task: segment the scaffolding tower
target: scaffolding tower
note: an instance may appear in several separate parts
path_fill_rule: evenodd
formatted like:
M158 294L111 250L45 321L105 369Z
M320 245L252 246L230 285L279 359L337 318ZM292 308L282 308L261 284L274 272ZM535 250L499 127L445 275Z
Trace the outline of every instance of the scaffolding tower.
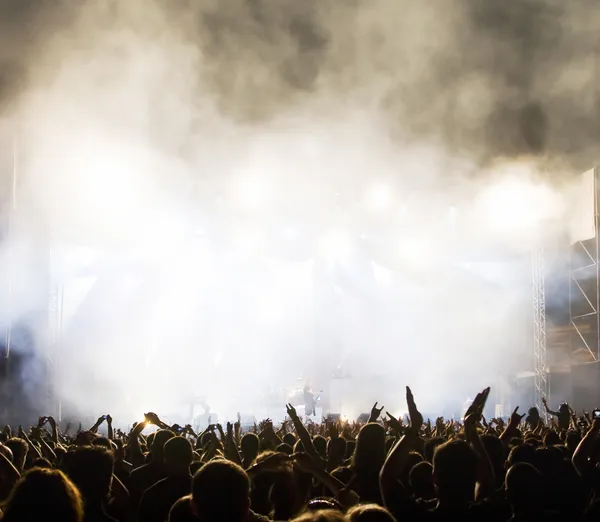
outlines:
M533 323L534 389L534 395L535 406L542 415L545 415L545 408L542 407L542 399L547 398L549 394L549 385L547 359L546 324L545 268L543 247L537 247L532 254L533 306Z
M571 356L576 362L583 363L600 361L600 268L599 259L600 247L598 234L599 228L598 195L598 168L594 168L593 173L593 191L594 195L593 206L594 226L592 238L576 241L571 245L570 254L569 300L570 312L570 346Z

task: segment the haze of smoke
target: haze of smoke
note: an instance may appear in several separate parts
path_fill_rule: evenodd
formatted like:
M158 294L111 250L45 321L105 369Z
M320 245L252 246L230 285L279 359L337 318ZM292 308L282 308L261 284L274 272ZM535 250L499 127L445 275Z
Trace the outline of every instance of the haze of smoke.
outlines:
M366 182L383 174L408 193L414 186L426 193L450 185L459 199L480 185L469 178L495 171L480 166L500 157L562 158L573 169L587 162L598 132L594 26L599 10L590 2L526 1L500 5L480 0L467 3L456 0L434 3L385 0L370 2L235 0L171 3L161 2L47 2L41 11L37 2L3 2L0 33L3 108L14 119L23 151L22 211L17 225L21 238L42 237L46 244L90 243L108 245L120 252L133 250L165 272L179 255L157 256L151 249L178 251L187 241L172 232L195 220L197 205L209 216L212 202L248 171L268 174L282 190L297 186L296 197L307 195L298 215L319 225L331 217L332 206L325 196L338 190L360 194ZM129 329L106 332L103 341L86 339L87 349L81 353L81 376L95 373L102 383L83 399L99 409L108 399L100 392L108 382L135 386L149 380L138 365L145 353L143 311L137 310L128 317ZM449 368L448 352L439 351L444 331L458 347L452 353L456 369L471 364L486 332L501 331L512 305L524 296L507 294L498 305L495 324L476 316L467 335L453 328L464 315L445 319L437 337L414 342L415 352L439 354L435 369ZM424 311L412 321L419 326L397 335L389 322L381 326L380 355L387 354L395 342L417 337L430 320ZM199 339L189 332L176 351L187 359L189 372L203 364L207 379L206 353L189 358ZM451 284L436 301L457 309ZM496 348L522 345L519 332ZM259 338L252 347L272 356L277 346L261 347ZM71 336L72 350L87 337L82 333ZM235 375L250 387L257 377ZM126 354L126 363L114 365L116 354ZM74 394L78 385L71 381L63 392ZM279 215L262 216L263 222L275 222ZM497 362L490 350L486 368ZM160 390L169 400L180 393Z

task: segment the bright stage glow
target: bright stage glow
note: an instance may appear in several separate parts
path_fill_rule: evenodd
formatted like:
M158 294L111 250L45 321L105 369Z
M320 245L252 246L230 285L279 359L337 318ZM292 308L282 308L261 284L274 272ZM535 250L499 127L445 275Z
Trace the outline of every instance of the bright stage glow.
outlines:
M362 104L360 93L338 100L330 87L337 82L333 69L326 73L309 100L296 96L294 87L262 73L273 63L286 59L287 46L280 46L253 76L254 63L241 64L239 89L222 89L211 73L228 57L200 57L188 31L172 31L180 10L130 9L111 32L107 13L90 10L70 29L68 42L55 39L27 65L34 73L22 88L15 111L7 111L11 135L22 141L25 154L20 158L19 211L15 213L14 245L11 261L18 269L11 294L0 299L0 321L29 318L47 305L47 284L40 254L57 245L86 245L107 253L93 262L93 280L68 296L81 295L81 308L66 313L55 376L56 398L81 408L81 414L110 412L124 424L145 411L188 413L189 395L204 395L217 415L240 411L264 418L286 414L283 401L272 411L266 411L263 384L283 388L316 374L328 375L344 359L341 375L368 377L370 382L347 382L357 395L340 413L367 411L376 400L394 412L403 402L404 384L410 384L424 413L449 397L466 397L519 365L525 334L510 314L530 309L530 288L520 283L504 293L473 275L470 283L444 275L445 254L449 205L457 204L460 219L451 237L458 254L467 259L487 220L473 218L473 194L505 176L497 172L475 176L479 159L417 132L418 121L398 121L391 140L389 117L373 104ZM203 228L206 250L189 247ZM394 273L370 271L370 260L384 264ZM514 202L510 199L495 213L507 217ZM39 360L46 362L49 345L39 343ZM249 56L261 56L261 41L253 49L247 40ZM259 89L267 102L256 105L253 95ZM150 368L131 372L147 358ZM92 33L93 45L77 45ZM156 386L175 378L178 386ZM327 382L313 382L314 389L327 388ZM33 383L32 372L22 372L22 377ZM266 265L271 258L280 261L280 267ZM530 174L510 172L517 180ZM112 53L115 40L122 52Z
M243 256L259 255L265 251L267 244L265 235L260 230L249 227L236 231L233 238L233 248L236 253Z
M387 269L384 267L374 262L370 262L373 270L373 275L376 281L382 285L386 286L391 284L393 280L394 275L392 271Z
M456 207L451 205L448 211L448 218L453 225L456 224L457 216L458 212Z
M425 238L410 238L402 241L399 246L398 251L401 261L412 268L430 268L434 263L436 253L433 242Z
M331 262L345 262L350 256L353 249L353 242L351 236L345 229L336 228L331 230L321 238L319 245L319 254L327 260Z
M274 295L262 295L257 298L254 310L255 316L258 321L264 324L274 324L284 319L284 304L286 296L283 296L283 301Z
M533 232L543 221L552 217L560 206L555 195L549 187L535 183L522 177L511 176L503 179L481 191L476 202L476 217L483 220L491 232L506 234L521 234Z
M367 195L367 202L370 210L376 212L381 212L387 210L390 206L392 202L392 192L389 186L383 184L379 184L371 188Z
M237 180L234 187L235 201L243 210L257 210L267 203L270 195L268 185L265 180L259 177L254 177L250 176Z

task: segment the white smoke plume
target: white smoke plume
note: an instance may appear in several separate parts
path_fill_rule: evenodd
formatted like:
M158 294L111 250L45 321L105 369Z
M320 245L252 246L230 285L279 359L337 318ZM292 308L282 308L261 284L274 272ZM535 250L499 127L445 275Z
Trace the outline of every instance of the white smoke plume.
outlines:
M82 410L138 417L144 409L179 412L192 395L204 396L218 414L230 418L239 410L268 414L265 397L286 397L285 390L308 378L319 389L336 368L354 376L354 394L344 407L347 413L363 412L375 400L400 403L404 384L412 384L428 412L451 394L459 400L499 375L530 365L528 252L538 237L559 238L565 202L561 195L569 173L588 167L598 131L594 28L599 9L590 2L528 1L501 5L480 0L427 3L392 0L358 2L249 0L189 1L31 2L0 0L0 104L9 148L18 158L17 206L4 258L14 282L2 309L5 323L45 308L49 257L51 282L64 290L64 316L56 348L43 335L39 353L52 352L59 396ZM13 173L1 175L9 188Z

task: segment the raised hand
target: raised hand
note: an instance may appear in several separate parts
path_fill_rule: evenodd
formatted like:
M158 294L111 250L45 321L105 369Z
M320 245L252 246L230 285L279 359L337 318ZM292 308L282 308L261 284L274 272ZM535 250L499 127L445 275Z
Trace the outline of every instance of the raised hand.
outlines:
M150 424L156 425L158 426L161 422L157 414L156 414L152 412L149 412L144 415L146 421Z
M386 414L388 418L388 422L391 428L399 434L401 434L403 430L403 427L402 422L397 419L388 412L386 410Z
M264 421L264 431L265 431L270 434L274 433L273 422L272 424L272 419L268 418Z
M340 438L339 437L339 427L337 422L333 421L332 421L328 423L327 437L328 435L330 439Z
M413 394L410 387L406 386L406 399L408 407L409 414L411 426L414 429L420 431L423 424L423 415L419 412L415 402Z
M520 415L518 412L519 406L517 406L511 415L509 422L510 425L515 427L519 425L524 417L525 417L525 414Z
M369 421L372 422L376 422L381 414L384 408L383 406L379 408L377 408L378 402L376 402L371 409Z
M291 404L286 404L286 409L288 416L292 419L297 419L298 417L296 410L292 404L290 403Z
M485 405L491 389L488 387L478 394L465 414L464 421L464 430L468 440L477 435L477 428L482 418Z
M428 417L425 430L425 434L427 438L430 438L432 435L432 428L431 421Z
M476 423L479 423L483 414L483 410L487 401L490 392L490 388L486 387L482 392L478 393L476 397L465 413L465 418L471 416L476 419Z
M110 414L107 414L106 416L106 420L107 424L112 425L113 419Z
M439 434L443 433L444 427L445 429L444 418L442 417L438 417L436 420L435 425L436 435L437 433L439 437Z

